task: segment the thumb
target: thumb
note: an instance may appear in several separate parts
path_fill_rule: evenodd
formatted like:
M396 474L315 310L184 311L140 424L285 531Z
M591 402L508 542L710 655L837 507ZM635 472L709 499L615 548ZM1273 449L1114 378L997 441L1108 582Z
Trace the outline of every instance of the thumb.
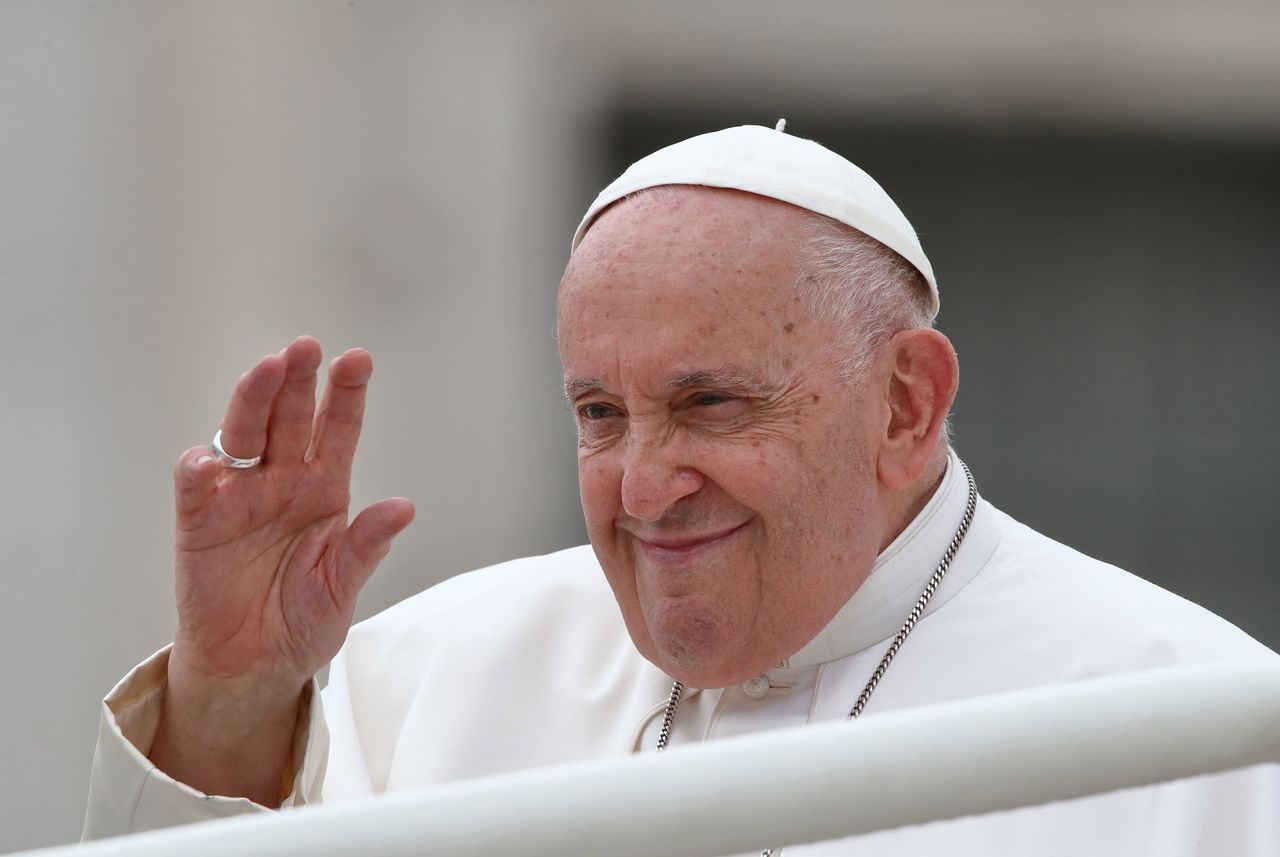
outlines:
M376 503L365 509L355 518L341 537L338 547L339 568L344 584L357 590L364 585L379 563L389 552L392 540L411 523L415 515L415 509L411 501L405 498L391 498Z
M195 511L205 504L217 488L217 477L223 470L214 460L211 448L207 446L200 446L189 449L180 456L174 468L175 496L176 509L179 515Z

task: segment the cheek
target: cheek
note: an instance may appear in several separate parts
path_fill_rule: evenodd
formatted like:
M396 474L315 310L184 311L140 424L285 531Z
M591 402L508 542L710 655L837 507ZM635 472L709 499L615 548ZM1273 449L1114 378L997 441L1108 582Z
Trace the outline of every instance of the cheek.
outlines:
M638 650L646 657L652 658L655 654L644 617L637 588L634 560L618 537L614 524L620 509L621 471L610 465L605 456L597 455L579 458L580 496L589 538L606 580L612 590L624 623Z
M833 425L792 440L786 446L758 451L740 484L742 501L761 512L770 557L788 571L766 581L771 588L795 586L795 577L824 577L833 563L841 567L848 559L850 540L856 538L866 511L868 479L864 445L851 441L847 426Z
M598 537L612 531L612 523L615 517L621 497L621 471L610 464L604 455L597 454L579 458L579 479L580 497L586 523L592 541L596 542Z
M796 501L807 493L814 476L803 464L803 449L791 442L783 444L755 440L736 443L728 448L702 450L702 460L706 462L708 478L723 488L734 500L766 517L793 511Z

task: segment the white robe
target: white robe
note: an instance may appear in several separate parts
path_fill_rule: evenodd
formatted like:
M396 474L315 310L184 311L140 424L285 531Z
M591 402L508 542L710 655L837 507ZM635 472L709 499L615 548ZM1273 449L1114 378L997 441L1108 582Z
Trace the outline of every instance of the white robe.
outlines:
M518 560L451 579L353 628L322 698L303 710L294 744L295 777L286 805L326 802L589 758L653 750L671 680L635 652L591 548L579 547L548 556ZM926 612L870 699L863 718L914 706L1174 664L1276 661L1278 656L1214 614L1127 573L1084 556L1031 531L980 499L969 533ZM1280 855L1280 766L1270 765L1107 795L785 849L787 857L894 855ZM738 687L687 691L675 719L670 751L697 741L845 717L932 573L963 514L965 479L954 455L941 487L916 519L879 557L872 575L820 634L789 660ZM168 652L160 652L131 672L105 700L85 828L86 837L99 837L264 809L242 799L206 796L162 774L146 759L157 723Z

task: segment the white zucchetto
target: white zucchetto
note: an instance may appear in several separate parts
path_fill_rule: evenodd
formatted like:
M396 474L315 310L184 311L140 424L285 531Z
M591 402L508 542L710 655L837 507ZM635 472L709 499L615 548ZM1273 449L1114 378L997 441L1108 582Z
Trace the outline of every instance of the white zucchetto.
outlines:
M897 252L922 274L931 292L930 317L936 316L940 304L934 274L913 227L895 203L874 179L849 161L817 143L770 128L746 125L701 135L678 142L637 161L599 194L584 216L574 236L571 253L576 249L597 216L612 203L643 189L667 185L694 185L742 190L783 201L845 223Z

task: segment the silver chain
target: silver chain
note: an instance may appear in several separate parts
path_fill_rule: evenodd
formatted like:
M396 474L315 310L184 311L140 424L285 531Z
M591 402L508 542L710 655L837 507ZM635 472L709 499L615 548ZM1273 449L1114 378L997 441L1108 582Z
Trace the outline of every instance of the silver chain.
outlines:
M967 480L968 492L965 510L958 528L945 551L932 576L845 719L854 720L860 715L890 664L911 632L922 617L928 603L936 591L967 534L976 510L977 495L975 482L967 465L960 462ZM677 707L684 690L684 685L678 680L673 683L665 709L656 749L660 753L667 747ZM775 849L771 847L763 851L761 857L773 857Z
M673 682L670 694L665 709L656 750L660 753L664 750L668 742L675 712L684 689L683 684L678 680Z

